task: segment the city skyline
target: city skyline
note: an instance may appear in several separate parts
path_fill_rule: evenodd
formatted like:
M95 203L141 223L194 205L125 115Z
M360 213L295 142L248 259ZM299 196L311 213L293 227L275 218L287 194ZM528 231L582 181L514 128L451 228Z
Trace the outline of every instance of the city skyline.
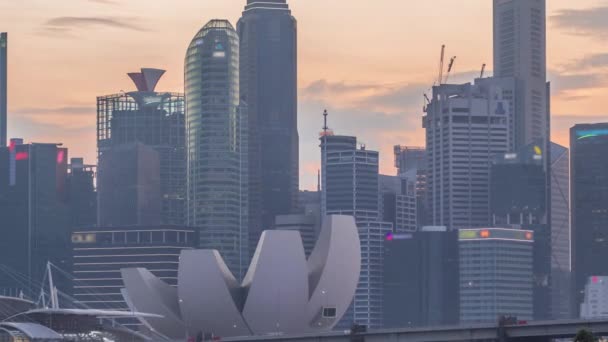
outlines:
M479 74L483 62L492 73L492 2L479 0L460 3L443 0L419 3L384 0L378 2L350 1L348 15L336 15L343 9L340 3L328 3L318 0L303 1L291 0L290 7L298 19L299 41L299 101L301 188L315 189L319 164L317 135L322 125L321 111L327 107L330 112L330 125L339 133L359 136L369 146L380 151L382 172L392 174L392 146L398 144L420 145L425 138L421 124L422 93L427 91L436 75L441 43L447 45L447 55L458 55L452 82L467 82ZM36 0L27 4L13 3L0 4L4 28L11 37L9 52L9 137L23 137L28 142L50 141L63 143L76 155L83 155L88 163L95 163L95 95L133 89L124 73L142 66L168 69L166 79L158 86L167 91L183 91L183 52L193 34L207 19L227 17L234 26L246 1L240 0L206 2L186 1L174 4L169 14L161 3L147 4L145 13L141 12L142 0L126 2L108 0L84 1L78 4L58 0L53 8L47 9L44 2ZM552 83L553 139L563 145L568 145L568 129L577 121L598 121L602 120L601 91L608 87L608 76L601 75L608 65L608 56L602 46L608 36L608 27L601 19L608 11L608 2L588 0L574 4L565 0L555 0L548 3L548 55L549 79ZM569 48L576 45L586 46L585 53ZM360 22L365 22L364 29L349 30Z

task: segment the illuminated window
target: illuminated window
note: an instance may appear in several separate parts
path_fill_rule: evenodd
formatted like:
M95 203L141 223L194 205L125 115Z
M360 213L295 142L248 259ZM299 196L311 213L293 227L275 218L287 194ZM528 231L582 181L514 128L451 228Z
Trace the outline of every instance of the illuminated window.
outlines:
M29 156L28 152L17 152L15 155L15 160L19 161L23 160L27 160L29 157Z
M483 238L489 238L490 236L490 231L488 230L482 230L480 233L480 237Z

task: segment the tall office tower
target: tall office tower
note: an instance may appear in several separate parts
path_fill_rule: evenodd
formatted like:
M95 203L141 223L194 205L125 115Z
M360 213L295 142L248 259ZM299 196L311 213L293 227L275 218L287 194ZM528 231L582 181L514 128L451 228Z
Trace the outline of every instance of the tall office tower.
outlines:
M160 162L158 152L152 148L140 143L118 145L109 149L100 156L99 162L98 185L98 226L153 225L161 224L161 209Z
M324 216L333 214L354 216L358 227L362 250L362 267L361 276L353 304L339 324L340 327L349 328L353 322L373 328L378 328L382 326L383 283L382 270L383 257L382 252L382 244L385 236L392 231L392 223L380 221L378 171L379 152L367 150L364 146L358 147L356 137L334 135L326 127L321 135L322 166L321 173L322 185L321 208Z
M550 150L550 207L549 221L551 229L551 279L551 304L552 318L557 319L567 319L572 317L571 302L572 288L571 267L571 242L570 209L570 158L568 148L564 147L552 142Z
M322 216L336 214L354 216L357 221L374 221L379 219L379 205L378 201L379 183L378 170L379 152L368 150L364 146L358 147L356 137L327 134L321 137L322 163Z
M539 138L544 139L545 146L548 146L550 116L548 98L548 88L546 76L546 7L545 0L494 0L493 12L494 32L494 76L499 77L512 77L516 79L514 118L514 125L512 133L515 141L514 147L517 148L532 143Z
M68 201L71 220L70 225L72 229L77 227L92 226L97 223L97 194L95 188L95 166L89 165L85 165L83 158L71 158L69 168L69 172L67 180Z
M394 228L394 232L399 233L414 232L418 229L417 211L416 180L411 180L403 176L397 176L379 175L380 215L382 221L392 223Z
M395 161L395 165L398 175L409 180L415 182L415 187L417 214L417 224L419 228L427 224L429 220L427 184L428 166L427 162L426 149L421 147L416 147L400 146L394 146Z
M8 37L7 33L0 33L0 147L5 147L7 143L7 107L8 97L7 70L8 72L7 64L8 54L7 56L8 44Z
M429 198L430 226L445 226L449 229L469 228L488 226L490 222L489 194L490 178L490 161L494 155L509 152L509 122L511 113L508 101L502 97L509 82L504 79L495 79L495 83L489 79L483 79L474 84L454 85L449 84L433 87L433 99L426 109L426 115L423 122L426 129L427 155L429 166L427 178L427 186Z
M416 233L396 234L389 235L384 243L384 303L383 307L385 328L397 328L454 325L458 324L459 314L458 291L459 287L458 260L458 245L457 232L453 231L449 232L439 227L425 227Z
M187 51L185 63L185 78L188 162L188 189L187 222L189 226L200 228L200 248L218 250L238 280L243 277L249 263L248 240L248 152L247 108L239 102L239 39L231 24L225 20L212 20L195 35Z
M180 252L185 249L191 249L196 247L197 238L193 229L176 226L143 226L107 227L84 227L74 230L71 234L71 243L74 284L74 291L73 296L76 302L94 309L117 310L129 311L129 309L121 292L124 285L121 275L121 269L125 268L140 267L145 268L171 286L177 286L178 268ZM120 323L141 325L138 320L135 319Z
M249 120L250 234L250 252L253 253L263 230L271 229L276 215L293 213L297 206L297 199L299 188L299 138L297 126L297 23L290 10L286 0L248 1L237 27L240 40L240 90L241 98L248 104Z
M608 263L602 261L608 259L608 195L608 160L606 156L608 152L608 123L600 123L596 124L582 124L576 125L570 130L571 158L571 179L572 251L575 295L573 300L576 307L583 301L583 291L588 278L592 276L608 276Z
M533 320L533 249L534 235L532 231L516 229L488 228L486 229L459 229L460 294L460 323L496 323L498 316L514 316L521 320Z
M141 143L157 151L160 159L161 205L161 220L163 224L172 224L181 225L185 224L186 178L185 119L184 110L184 94L161 92L155 92L156 85L164 73L164 70L143 68L140 72L128 74L136 86L137 90L113 95L97 97L97 134L98 156L100 160L105 152L121 144ZM104 169L100 166L99 173L104 173Z
M55 144L22 144L22 140L13 138L9 147L0 148L1 159L0 172L3 176L0 180L0 258L2 266L0 273L0 294L17 295L22 292L31 298L38 295L48 261L69 273L69 221L66 183L68 163L67 164L68 150ZM69 293L69 284L58 281L58 287L61 291Z
M592 276L588 278L584 291L584 299L580 307L580 319L596 319L608 317L608 277L604 276Z
M552 242L550 228L547 222L546 180L545 165L546 154L542 151L543 142L540 138L537 143L528 145L521 148L515 153L509 153L495 157L492 163L491 172L491 198L490 203L492 218L492 226L499 227L530 230L534 232L533 255L533 316L535 320L548 320L551 316L551 294L553 287L551 246Z

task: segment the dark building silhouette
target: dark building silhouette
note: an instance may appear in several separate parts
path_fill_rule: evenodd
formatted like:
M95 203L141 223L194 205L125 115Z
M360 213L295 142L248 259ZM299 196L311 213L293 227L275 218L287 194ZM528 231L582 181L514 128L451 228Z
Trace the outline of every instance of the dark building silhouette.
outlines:
M8 40L8 33L0 33L0 147L5 147L7 143L7 105L8 99L7 78Z
M598 124L583 124L575 125L570 131L571 155L571 196L573 263L575 293L573 299L574 308L578 308L583 299L583 292L587 279L592 276L608 276L608 270L608 244L608 123L600 123Z
M515 153L509 153L496 156L492 162L490 182L490 204L493 227L512 228L534 231L532 267L533 273L533 316L535 320L548 320L551 316L552 258L552 240L550 226L547 222L547 191L545 165L545 158L547 154L543 153L541 140L535 144L528 145L521 148Z
M152 225L158 225L161 221L160 166L159 153L152 148L140 143L120 145L107 150L100 156L98 178L99 226Z
M240 95L249 107L249 166L250 188L250 252L253 252L262 231L272 227L276 215L291 214L297 207L297 199L299 187L299 139L297 127L297 23L290 10L286 0L275 0L261 1L247 0L247 4L237 27L240 40Z
M389 235L384 243L384 300L383 311L385 328L421 327L458 324L459 314L458 291L459 287L458 260L458 237L455 231L450 232L428 228L415 233Z
M94 166L85 165L82 158L71 158L68 177L67 179L68 199L70 215L70 227L73 228L88 226L94 226L97 222L97 194L95 190L95 175Z
M185 225L186 187L186 165L184 95L177 93L159 92L155 91L156 86L165 71L157 69L144 68L139 72L128 74L136 86L136 91L97 97L97 141L99 162L105 152L123 144L141 143L157 151L160 159L161 211L160 217L163 224ZM105 171L100 165L99 174ZM103 184L98 184L102 191Z
M66 185L68 162L68 150L56 144L23 144L22 139L13 139L8 147L0 148L0 237L0 294L17 295L22 292L27 296L35 296L40 289L39 285L42 280L48 261L69 272L69 232L68 193ZM69 292L69 284L59 281L57 285L61 291Z

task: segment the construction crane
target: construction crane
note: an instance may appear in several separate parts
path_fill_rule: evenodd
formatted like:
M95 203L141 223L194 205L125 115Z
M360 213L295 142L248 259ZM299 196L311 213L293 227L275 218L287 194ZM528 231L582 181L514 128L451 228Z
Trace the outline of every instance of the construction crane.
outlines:
M431 101L426 93L423 93L424 98L426 102L423 105L423 112L425 113L427 112L427 108L428 106L431 102Z
M485 71L486 66L485 62L482 66L481 72L480 74L480 78L483 78Z
M439 73L438 77L437 84L440 85L442 84L443 76L444 65L445 49L445 45L442 45L440 58L439 69Z
M454 63L457 57L455 56L453 56L450 60L448 67L447 73L444 80L443 84L445 84L448 82L450 74L453 69Z

